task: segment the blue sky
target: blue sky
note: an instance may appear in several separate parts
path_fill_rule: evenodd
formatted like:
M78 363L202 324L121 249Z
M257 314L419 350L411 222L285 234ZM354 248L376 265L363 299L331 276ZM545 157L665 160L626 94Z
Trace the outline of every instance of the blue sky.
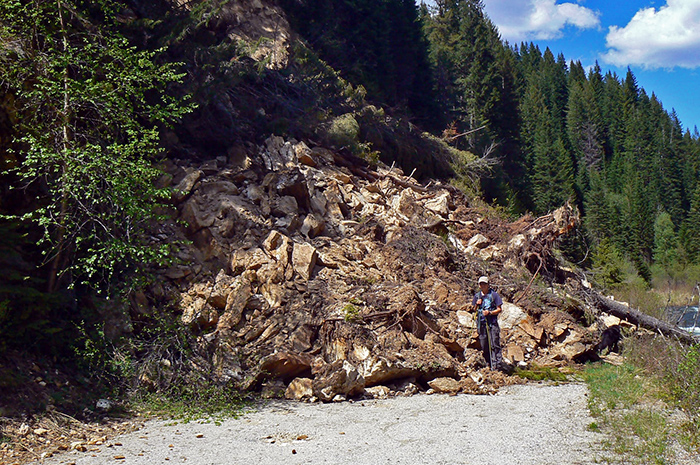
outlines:
M697 88L700 84L700 0L488 0L484 0L485 11L498 28L503 38L513 44L532 41L544 49L548 46L554 54L563 53L567 61L580 60L584 67L589 67L598 61L604 73L610 69L623 79L629 66L640 85L649 95L655 93L667 111L675 109L684 128L700 127L700 92Z

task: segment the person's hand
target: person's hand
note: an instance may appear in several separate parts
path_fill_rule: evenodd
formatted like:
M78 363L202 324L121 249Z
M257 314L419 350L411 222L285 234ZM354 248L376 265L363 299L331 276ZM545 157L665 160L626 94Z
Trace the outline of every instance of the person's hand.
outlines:
M476 303L476 305L481 305L483 302L484 301L480 298L479 298Z
M484 316L487 316L491 314L491 311L487 310L484 310L483 313Z

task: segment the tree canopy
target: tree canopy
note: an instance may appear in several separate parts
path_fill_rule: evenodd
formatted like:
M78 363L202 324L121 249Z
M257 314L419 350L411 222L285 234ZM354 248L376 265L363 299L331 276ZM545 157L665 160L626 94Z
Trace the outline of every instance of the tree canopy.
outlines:
M103 284L106 290L121 278L121 272L162 256L163 251L150 246L143 235L143 225L154 216L154 206L169 194L156 188L154 181L159 173L153 166L159 155L159 128L176 120L190 108L167 93L168 85L182 79L174 64L157 62L158 51L137 50L118 30L115 19L121 5L110 0L95 2L60 0L55 2L29 1L4 1L0 7L0 84L4 92L13 96L13 106L18 116L12 150L18 163L14 171L20 180L20 186L36 192L36 205L22 216L42 228L45 259L50 265L47 290L54 291L60 278L69 286L80 280Z

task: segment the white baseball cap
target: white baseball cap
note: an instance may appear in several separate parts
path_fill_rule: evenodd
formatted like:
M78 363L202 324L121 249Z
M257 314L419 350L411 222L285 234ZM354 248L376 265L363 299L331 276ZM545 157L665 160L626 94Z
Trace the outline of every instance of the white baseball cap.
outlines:
M478 280L478 282L479 284L484 283L488 284L489 282L489 280L487 276L481 276Z

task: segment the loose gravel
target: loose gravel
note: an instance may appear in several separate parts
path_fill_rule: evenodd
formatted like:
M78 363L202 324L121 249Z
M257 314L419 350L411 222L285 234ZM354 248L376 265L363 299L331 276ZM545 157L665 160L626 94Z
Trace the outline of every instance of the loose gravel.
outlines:
M114 439L97 450L85 452L69 452L47 459L44 463L85 465L117 463L144 464L185 463L189 465L268 464L467 464L534 465L593 464L598 456L600 434L589 431L588 427L593 421L587 409L587 387L581 384L548 385L544 384L505 386L498 394L490 396L466 395L423 395L332 404L310 404L277 400L261 405L238 419L225 420L221 425L197 422L175 424L159 421L148 422L141 430Z

